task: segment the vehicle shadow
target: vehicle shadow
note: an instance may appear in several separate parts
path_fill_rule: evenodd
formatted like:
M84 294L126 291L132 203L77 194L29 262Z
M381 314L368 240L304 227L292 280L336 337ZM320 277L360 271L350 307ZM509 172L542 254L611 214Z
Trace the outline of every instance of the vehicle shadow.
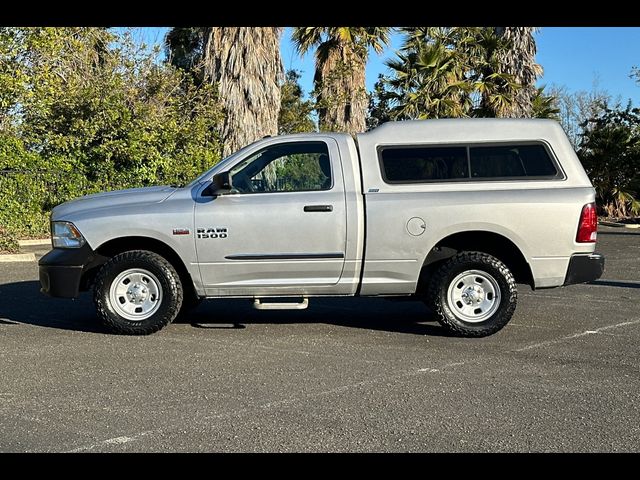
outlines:
M28 324L37 326L96 333L106 333L106 331L98 321L89 296L85 295L73 300L47 297L40 292L40 284L36 281L23 281L0 285L0 319L3 325L22 324Z
M241 329L253 324L278 324L321 323L347 327L420 335L439 336L449 336L448 332L434 323L433 315L421 302L393 301L375 298L329 298L325 299L311 299L308 310L255 311L247 299L220 299L204 301L199 307L177 319L175 323L206 329L229 328ZM0 328L8 328L12 325L27 324L42 327L96 333L107 333L97 319L89 293L85 293L73 300L48 297L40 293L39 281L24 281L0 285Z
M618 287L625 288L640 289L640 282L625 281L603 280L595 280L587 283L590 285L596 285Z
M308 309L302 311L298 310L260 311L254 310L249 300L221 299L205 301L196 309L190 312L184 318L178 319L176 323L189 323L198 328L242 328L251 324L276 324L321 323L354 328L420 335L439 336L449 336L449 333L436 323L432 313L420 302L406 301L393 301L377 298L311 298Z

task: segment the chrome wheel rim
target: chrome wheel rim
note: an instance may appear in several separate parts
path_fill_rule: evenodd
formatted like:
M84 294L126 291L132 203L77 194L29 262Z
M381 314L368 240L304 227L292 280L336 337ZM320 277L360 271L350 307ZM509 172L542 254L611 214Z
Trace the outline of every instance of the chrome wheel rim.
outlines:
M156 276L147 270L139 268L124 270L115 278L111 284L109 294L111 304L116 313L127 320L136 321L141 321L150 317L157 311L161 304L162 300L162 288L159 281Z
M473 323L478 323L486 320L494 314L499 307L501 298L499 286L495 278L486 272L478 270L468 270L461 273L452 280L448 288L447 297L449 307L454 313L459 318L466 322Z

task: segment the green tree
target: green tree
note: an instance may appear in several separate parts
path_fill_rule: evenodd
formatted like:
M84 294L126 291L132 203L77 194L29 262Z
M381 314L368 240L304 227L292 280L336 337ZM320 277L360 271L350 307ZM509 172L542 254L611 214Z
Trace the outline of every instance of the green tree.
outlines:
M500 63L505 50L510 49L510 40L495 33L494 29L483 27L412 27L402 29L405 34L404 44L396 59L389 60L387 64L393 72L388 82L392 105L392 117L396 119L416 119L450 117L485 116L491 117L508 115L520 87L514 80L513 76L499 71Z
M11 170L0 175L0 225L19 235L43 235L48 229L48 212L52 206L73 197L102 190L167 183L185 183L220 159L219 133L222 115L215 91L210 85L196 86L188 75L160 61L158 48L150 52L134 41L131 32L120 33L100 28L4 28L0 29L0 81L8 86L0 91L3 118L0 133L0 170ZM17 72L13 77L4 73Z
M165 38L165 55L169 62L174 66L192 74L198 83L202 82L204 70L202 65L206 40L206 28L202 27L173 27L167 34Z
M315 47L316 69L314 79L314 89L320 130L331 130L348 132L353 134L364 131L366 126L367 96L365 85L365 70L369 48L379 53L388 42L390 28L386 27L296 27L293 34L293 40L301 56Z
M307 132L311 132L316 130L316 126L312 116L314 108L313 102L303 98L304 94L299 82L301 74L295 70L290 70L286 73L285 80L281 87L281 104L278 121L278 134L285 134Z
M619 105L612 109L604 104L602 113L584 122L581 145L578 155L596 190L598 204L608 217L626 217L631 213L640 214L640 203L636 198L639 193L633 189L640 177L640 109L631 107L630 102L624 110Z
M391 120L392 116L391 97L387 88L388 79L380 73L372 91L369 96L368 113L366 121L367 130L370 130L382 124Z

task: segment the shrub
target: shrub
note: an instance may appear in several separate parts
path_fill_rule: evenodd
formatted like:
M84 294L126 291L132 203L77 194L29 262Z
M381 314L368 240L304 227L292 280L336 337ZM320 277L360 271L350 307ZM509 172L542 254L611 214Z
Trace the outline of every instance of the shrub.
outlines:
M603 104L602 112L584 123L581 144L578 155L596 190L597 200L602 213L609 217L626 217L631 214L640 215L639 189L640 183L640 109L629 106L623 109L619 105L612 110Z
M15 236L10 232L4 228L0 226L0 253L15 253L19 251L19 247L18 242Z
M190 75L160 61L158 49L151 51L133 41L130 32L118 34L103 28L0 28L0 225L9 233L23 237L47 235L49 211L57 204L75 197L100 191L160 184L186 183L219 161L221 149L218 131L223 117L215 89L210 85L196 85Z

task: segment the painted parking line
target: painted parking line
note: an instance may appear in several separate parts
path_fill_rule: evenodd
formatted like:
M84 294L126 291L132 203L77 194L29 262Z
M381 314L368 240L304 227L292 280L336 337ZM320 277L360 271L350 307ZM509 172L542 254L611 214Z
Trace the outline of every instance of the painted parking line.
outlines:
M76 453L90 451L102 447L112 445L120 445L132 442L137 440L142 437L146 436L154 432L152 431L146 431L134 435L128 436L121 436L108 439L98 442L97 443L79 447L65 452L66 453Z
M623 322L617 324L604 326L593 330L589 330L555 339L532 344L515 350L516 352L520 352L542 347L564 342L585 336L594 334L598 334L607 330L613 329L630 325L640 324L640 319Z

